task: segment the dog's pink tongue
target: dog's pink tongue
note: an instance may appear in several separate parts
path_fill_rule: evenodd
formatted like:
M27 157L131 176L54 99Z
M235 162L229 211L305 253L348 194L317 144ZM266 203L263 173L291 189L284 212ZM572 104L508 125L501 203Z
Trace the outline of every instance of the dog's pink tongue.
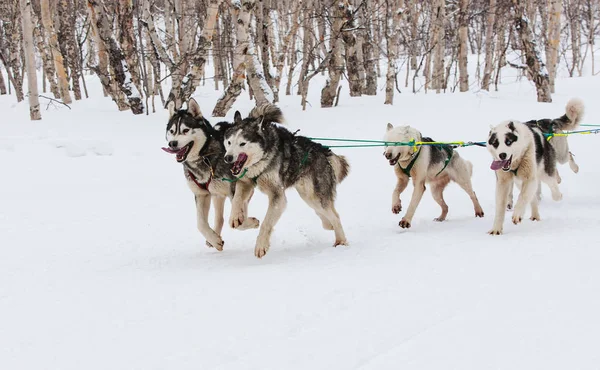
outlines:
M178 152L178 150L174 150L170 148L164 147L161 148L161 149L166 152L172 154L174 154Z
M506 160L496 160L498 161L493 161L490 167L493 170L498 170L502 168L506 165L508 161Z

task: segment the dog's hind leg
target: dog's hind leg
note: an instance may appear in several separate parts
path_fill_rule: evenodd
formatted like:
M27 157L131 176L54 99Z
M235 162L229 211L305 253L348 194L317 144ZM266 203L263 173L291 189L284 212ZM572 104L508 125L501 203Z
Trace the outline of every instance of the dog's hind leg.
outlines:
M443 198L443 192L449 182L449 178L444 176L444 179L431 184L431 192L434 199L440 206L442 210L442 212L440 216L433 220L440 222L445 220L448 212L448 207L446 203Z
M570 152L569 153L569 165L572 171L577 174L579 171L579 167L575 161L574 159L574 155Z
M451 179L457 183L469 196L473 204L476 217L484 217L484 212L472 187L471 176L467 173L463 171L457 171L453 173Z
M541 181L542 181L548 185L552 193L552 198L554 201L558 201L562 200L562 194L560 191L556 175L554 176L550 176L548 175L544 172L541 176Z
M211 195L195 195L195 196L197 212L197 227L201 234L206 238L206 242L209 247L213 247L220 251L222 251L224 243L221 237L214 230L210 228L208 221L208 215L210 207L211 201Z
M341 245L347 245L347 241L341 222L339 215L335 209L333 196L329 199L325 200L324 202L315 194L313 185L308 181L300 181L295 187L300 197L304 200L306 204L313 208L322 221L323 228L327 230L334 230L336 239L334 245L334 246Z
M255 256L261 258L266 254L270 247L270 238L274 227L280 218L285 209L287 204L287 200L284 191L278 187L276 188L272 188L266 191L269 199L269 204L267 212L261 225L255 248Z

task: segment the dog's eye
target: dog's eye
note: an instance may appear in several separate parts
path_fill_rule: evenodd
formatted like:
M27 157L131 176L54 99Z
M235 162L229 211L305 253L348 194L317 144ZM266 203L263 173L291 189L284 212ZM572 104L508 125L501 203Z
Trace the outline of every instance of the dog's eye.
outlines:
M508 138L505 142L506 145L509 146L513 143L513 141L509 139Z
M231 142L230 141L227 142L229 146L230 144L231 146Z
M173 135L175 134L174 130L170 130L169 132Z
M186 130L185 128L182 132L183 134L187 134L190 130L186 128Z
M240 147L242 147L246 145L246 143L244 142L240 144Z

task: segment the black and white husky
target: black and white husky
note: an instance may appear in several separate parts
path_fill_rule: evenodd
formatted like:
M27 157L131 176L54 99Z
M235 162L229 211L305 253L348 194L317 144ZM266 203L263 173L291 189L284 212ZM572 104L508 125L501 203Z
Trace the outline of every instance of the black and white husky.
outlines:
M438 221L445 221L448 211L448 207L443 198L443 192L447 185L452 181L456 182L469 196L472 200L476 217L483 217L484 213L474 191L471 184L472 164L463 158L448 145L440 146L432 146L426 145L418 147L416 152L413 146L405 146L387 145L384 155L394 169L397 179L397 183L392 195L392 212L397 215L402 209L400 195L406 188L412 176L414 188L410 203L406 213L399 223L401 228L410 228L412 219L424 193L426 183L431 184L431 190L434 200L441 206L442 214L433 220ZM411 140L427 142L434 142L431 138L423 137L419 131L409 126L402 126L396 127L388 123L384 141L389 142L410 142Z
M556 167L557 163L563 164L569 162L572 170L577 173L578 168L569 149L566 137L554 137L549 142L543 134L554 133L576 129L580 123L584 110L583 103L577 99L571 99L567 105L565 114L558 119L536 120L523 123L513 120L504 122L492 128L488 138L487 147L493 158L491 169L496 171L496 212L493 228L488 232L493 235L500 235L503 230L503 225L506 209L512 201L508 196L512 193L513 181L521 191L515 205L512 220L515 225L521 222L528 204L531 204L532 211L531 220L540 220L538 205L539 200L535 193L540 187L541 182L547 183L551 191L553 200L558 201L562 199L562 195L559 189L560 178Z
M232 205L231 226L235 228L242 224L247 216L243 205L255 184L269 199L269 205L258 236L255 248L255 254L259 259L266 254L270 246L270 239L273 228L284 211L287 203L285 193L286 188L294 187L306 203L313 208L322 221L324 229L335 231L335 245L347 245L347 240L339 216L334 206L336 187L348 174L349 166L344 157L334 154L327 148L304 137L295 135L286 129L275 124L284 122L280 109L270 104L266 104L253 109L247 118L243 119L237 111L233 126L228 128L225 133L226 162L233 163L232 172L239 177L236 188L236 192Z
M199 106L193 98L188 101L188 109L183 109L176 111L174 102L168 103L169 119L166 129L167 148L163 148L166 152L175 154L177 162L182 163L186 180L188 185L194 194L197 211L197 228L206 239L207 245L221 251L224 243L221 237L221 233L224 222L223 217L225 198L232 198L235 191L235 178L231 173L231 165L224 162L223 134L225 129L232 124L225 122L218 123L214 129L207 119L203 117ZM260 222L255 218L249 216L238 229L258 228ZM208 218L211 202L211 197L214 202L215 213L214 230L208 224ZM249 188L249 193L241 207L247 212L248 203L253 191Z

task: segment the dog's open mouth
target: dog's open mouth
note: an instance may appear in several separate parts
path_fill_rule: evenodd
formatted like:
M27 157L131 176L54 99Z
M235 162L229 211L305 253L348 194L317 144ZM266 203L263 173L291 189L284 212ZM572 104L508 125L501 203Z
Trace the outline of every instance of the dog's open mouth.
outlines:
M176 158L177 162L183 162L187 157L194 143L193 141L183 147L179 149L176 149L164 147L161 148L166 152L172 154L176 154Z
M506 172L509 171L512 163L512 155L509 159L503 160L497 160L493 161L490 167L493 171L501 169Z
M396 165L401 155L401 153L399 153L396 157L389 160L389 164L392 166Z
M241 173L248 158L247 154L241 152L238 156L237 160L233 163L231 171L234 176L236 176L240 174Z

